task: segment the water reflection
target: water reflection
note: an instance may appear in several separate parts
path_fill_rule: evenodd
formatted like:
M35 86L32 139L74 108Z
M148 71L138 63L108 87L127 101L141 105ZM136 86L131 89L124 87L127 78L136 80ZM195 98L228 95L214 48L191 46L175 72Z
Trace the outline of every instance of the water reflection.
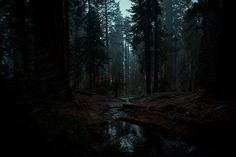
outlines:
M201 131L196 138L198 142L193 145L189 144L184 141L179 139L178 137L174 138L170 138L162 135L156 127L148 126L143 127L143 126L138 125L130 123L120 119L125 117L125 112L121 111L123 106L122 103L116 102L109 103L110 109L106 114L108 116L114 119L106 123L106 133L110 135L112 139L118 141L119 144L122 151L127 152L133 152L137 153L142 156L163 157L212 157L221 156L229 149L226 147L230 146L230 150L233 145L224 145L228 142L220 142L222 141L226 141L218 138L222 136L222 132L218 129L219 134L215 133L217 129L212 130L208 131L204 128L201 135ZM230 131L233 133L228 134L223 132L223 135L229 135L224 139L229 139L228 136L230 137L234 135L234 131ZM129 103L128 99L124 99L124 102ZM213 135L209 137L209 135Z
M112 120L107 122L106 129L107 134L109 134L113 140L118 140L121 150L127 152L134 152L135 146L139 146L143 147L146 151L152 151L154 154L158 154L158 156L180 156L188 154L190 154L196 150L196 148L192 146L187 144L184 142L177 139L169 139L165 138L159 134L159 131L155 128L145 127L145 128L139 125L133 124L119 119L124 117L126 113L122 111L122 107L123 107L122 103L118 102L111 102L109 103L110 109L106 114L106 115L110 116L114 119ZM124 98L125 103L129 103L129 99L128 98Z
M127 152L134 152L135 146L140 146L147 151L153 151L151 152L159 155L157 156L171 156L175 157L184 156L191 156L191 154L197 150L197 148L182 141L177 139L169 139L162 136L158 133L158 131L152 128L145 128L141 126L124 121L120 120L116 120L108 122L107 129L107 133L110 135L113 140L118 140L121 150Z
M118 120L114 121L112 121L108 123L108 134L113 138L119 139L119 142L121 149L127 152L133 152L134 148L134 145L138 142L143 142L145 138L144 137L143 132L143 128L137 125L129 123L124 121Z

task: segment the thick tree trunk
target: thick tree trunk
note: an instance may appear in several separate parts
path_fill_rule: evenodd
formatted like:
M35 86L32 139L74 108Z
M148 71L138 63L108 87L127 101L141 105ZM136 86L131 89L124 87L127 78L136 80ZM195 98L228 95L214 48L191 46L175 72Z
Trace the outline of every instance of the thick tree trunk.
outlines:
M154 34L155 32L154 37L154 80L153 91L154 93L158 92L159 70L159 45L158 40L159 42L158 37L158 16L159 12L158 8L159 10L158 2L159 1L155 0L153 6L154 4L154 10L155 8L154 12L155 16L154 14Z
M95 79L95 57L94 59L95 55L93 50L92 52L90 49L90 58L88 59L90 59L89 63L90 61L89 66L89 76L90 86L90 90L94 89ZM88 0L88 26L91 26L92 24L92 13L91 0ZM88 35L89 45L92 44L91 41L92 35L90 31L89 30Z
M69 67L70 65L69 60L70 48L69 44L70 40L69 27L69 0L64 0L64 32L65 36L64 39L64 43L65 47L64 45L65 59L65 67L67 82L71 81L70 80Z
M106 45L106 49L108 56L109 54L108 55L109 51L108 53L109 49L109 43L108 28L108 7L107 0L105 0L105 28L106 26L105 31Z
M17 43L16 44L14 52L14 73L15 77L17 75L19 71L24 70L27 68L29 56L28 55L26 39L26 25L25 21L26 17L26 9L25 5L24 0L16 0L18 1L14 1L11 7L11 16L15 18L15 20L12 20L12 26L15 30L16 41L13 41Z
M106 53L108 57L109 59L111 57L111 55L109 51L109 31L108 26L109 28L108 19L108 0L105 0L105 39ZM108 76L110 78L111 74L112 76L111 71L111 61L110 59L108 60L107 69L107 74L106 78ZM109 87L110 85L110 80L108 79L107 81L106 79L106 83Z
M158 42L158 30L157 21L155 21L156 25L155 23L155 28L154 32L155 30L155 34L154 45L155 43L154 48L154 80L153 91L154 93L158 92L158 83L159 79L158 81L159 77L159 57Z
M66 13L68 10L65 5L69 5L63 0L34 0L34 19L33 17L35 36L35 50L37 55L40 56L39 60L44 64L49 64L54 68L55 76L57 76L58 81L61 82L60 86L62 91L57 91L60 97L61 95L63 98L68 94L69 90L68 65L68 38L67 34L68 28L67 23L68 14Z
M232 1L226 1L226 0L223 2L222 11L221 27L220 42L219 46L220 48L218 54L218 58L217 73L213 87L212 91L216 96L218 98L231 98L235 99L236 97L236 91L235 93L236 85L236 74L235 76L236 71L234 67L236 67L235 56L235 52L233 51L235 48L235 33L236 35L235 29L236 25L232 22L231 18L227 18L233 15L232 14L229 10L233 10L234 6Z
M124 79L124 83L127 84L128 82L128 52L129 54L128 49L128 45L126 41L125 42L124 48L125 52L124 54L125 56L125 65L124 63L125 66L124 71L125 69L124 76L125 74Z
M147 10L146 14L145 31L144 37L145 39L145 70L146 86L146 92L147 94L151 94L151 63L152 65L151 60L151 47L150 42L151 30L150 11L150 2L151 1L147 0L147 7L146 5Z
M47 56L46 59L51 63L56 65L63 72L67 71L66 70L65 68L66 60L65 61L68 52L65 52L65 40L67 40L65 36L65 27L63 5L63 1L61 0L49 0L51 1L43 0L35 0L34 20L36 43L36 47L38 51L42 50L41 54L42 53L43 53Z

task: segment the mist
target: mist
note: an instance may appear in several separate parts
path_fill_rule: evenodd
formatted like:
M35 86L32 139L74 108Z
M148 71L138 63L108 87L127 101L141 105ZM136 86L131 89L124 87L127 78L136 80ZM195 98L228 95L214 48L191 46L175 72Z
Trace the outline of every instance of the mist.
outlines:
M73 156L92 157L96 156L133 157L210 157L235 156L236 124L236 114L235 91L236 87L235 68L235 25L230 12L234 10L233 2L222 0L49 0L0 0L0 82L1 126L0 141L1 147L11 154L19 151L18 155L28 154L32 150L32 155L47 156Z

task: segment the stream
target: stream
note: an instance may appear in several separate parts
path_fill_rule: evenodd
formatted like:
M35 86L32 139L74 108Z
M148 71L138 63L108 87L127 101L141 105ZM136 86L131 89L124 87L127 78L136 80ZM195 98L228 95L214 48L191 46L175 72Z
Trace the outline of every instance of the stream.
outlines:
M129 102L129 98L121 98L124 102L110 102L109 104L110 110L105 114L113 118L105 124L105 130L108 135L110 135L111 139L117 141L119 144L120 150L127 153L133 153L137 151L137 148L153 155L150 156L167 157L205 157L228 156L225 154L235 153L234 149L235 144L231 144L230 142L234 142L235 133L233 129L220 130L223 128L211 128L208 130L205 128L201 128L201 132L199 136L194 137L198 142L189 143L177 137L173 138L167 137L161 134L157 127L139 124L133 123L124 119L126 113L122 109L124 104L132 104Z
M148 151L148 150L152 151L157 154L160 154L164 156L185 156L190 154L196 151L198 148L192 145L186 143L176 138L177 139L169 139L161 135L156 128L152 128L147 126L143 126L136 124L131 123L126 121L127 120L121 119L125 116L125 112L122 111L123 104L130 104L128 100L128 98L123 98L121 99L125 101L123 103L119 102L110 102L109 105L110 109L106 114L112 117L113 120L107 122L106 129L106 133L110 135L113 140L118 140L120 147L122 151L130 153L134 152L135 148L137 146L142 148Z

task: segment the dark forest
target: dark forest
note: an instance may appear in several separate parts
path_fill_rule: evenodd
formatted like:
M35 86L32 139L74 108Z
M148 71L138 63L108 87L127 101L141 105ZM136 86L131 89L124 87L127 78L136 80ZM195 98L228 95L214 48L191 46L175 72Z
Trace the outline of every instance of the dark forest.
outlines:
M233 1L219 0L0 0L0 129L0 147L6 151L8 155L12 153L44 156L72 156L91 157L98 156L109 157L220 157L235 156L236 144L236 89L235 35L234 6Z

